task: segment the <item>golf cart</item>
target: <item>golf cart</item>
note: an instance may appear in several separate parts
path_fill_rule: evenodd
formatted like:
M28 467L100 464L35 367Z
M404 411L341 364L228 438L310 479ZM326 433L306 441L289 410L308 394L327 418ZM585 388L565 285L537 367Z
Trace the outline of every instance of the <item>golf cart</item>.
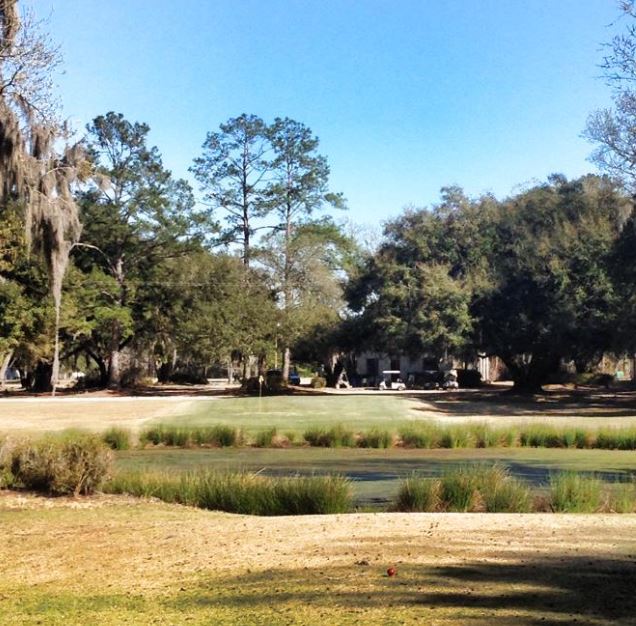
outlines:
M401 372L398 370L384 370L382 373L382 378L378 387L379 390L393 390L402 391L406 389L406 385L401 378Z

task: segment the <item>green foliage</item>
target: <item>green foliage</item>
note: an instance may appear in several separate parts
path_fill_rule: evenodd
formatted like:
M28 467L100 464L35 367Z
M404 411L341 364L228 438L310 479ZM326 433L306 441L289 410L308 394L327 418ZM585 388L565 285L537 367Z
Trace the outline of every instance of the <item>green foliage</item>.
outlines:
M128 450L131 446L131 433L123 428L113 427L105 431L102 435L102 439L108 447L114 450Z
M420 424L416 425L411 425L400 428L399 432L399 436L404 447L421 448L426 448L426 449L438 447L440 438L439 428L434 425L428 424Z
M355 443L353 432L341 425L336 425L330 428L320 427L310 428L303 433L303 437L310 446L321 447L353 447Z
M557 512L574 513L593 513L600 509L602 502L602 482L596 478L583 476L570 472L562 472L552 476L550 480L550 501L552 509Z
M97 435L70 433L60 437L50 437L34 441L25 441L17 444L10 450L5 467L11 474L13 487L45 492L53 495L82 494L90 494L99 488L110 472L112 457L110 451Z
M434 512L439 510L440 504L439 494L440 488L440 480L420 478L415 475L402 481L395 503L394 507L396 511L405 512Z
M253 515L291 515L345 513L351 509L351 495L348 481L338 476L321 476L275 479L248 473L219 473L204 471L179 475L141 473L116 475L105 487L109 493L123 493L137 496L158 498L165 501L214 510Z
M259 431L256 435L254 445L259 448L272 447L274 440L278 433L277 429L274 427L268 429Z
M377 428L373 428L365 433L360 433L356 441L357 447L364 448L390 448L393 442L393 437L389 431Z
M224 425L219 425L207 427L183 427L172 425L157 425L145 429L140 435L141 444L164 445L174 447L208 446L215 447L225 447L238 446L244 444L244 435L240 429Z

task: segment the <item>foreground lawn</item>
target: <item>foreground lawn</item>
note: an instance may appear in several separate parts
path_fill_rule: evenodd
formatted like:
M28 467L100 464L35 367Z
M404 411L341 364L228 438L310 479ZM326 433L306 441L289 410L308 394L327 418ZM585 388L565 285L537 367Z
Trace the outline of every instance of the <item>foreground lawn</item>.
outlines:
M362 505L387 502L397 493L399 480L415 472L427 476L438 476L448 469L469 463L500 463L509 468L512 474L538 486L547 483L551 472L562 470L594 473L607 480L636 475L636 454L632 451L621 451L533 448L444 449L432 450L413 450L396 448L384 450L372 449L312 448L268 449L241 448L203 449L173 449L159 448L116 453L116 469L123 471L184 471L202 469L258 471L270 476L320 473L338 473L351 477L355 500Z
M636 515L373 514L298 518L259 518L228 515L119 498L99 498L88 500L47 500L0 493L0 522L5 540L0 543L0 624L359 624L466 624L487 625L582 624L596 626L632 624L636 606ZM396 577L385 576L389 565L398 568Z

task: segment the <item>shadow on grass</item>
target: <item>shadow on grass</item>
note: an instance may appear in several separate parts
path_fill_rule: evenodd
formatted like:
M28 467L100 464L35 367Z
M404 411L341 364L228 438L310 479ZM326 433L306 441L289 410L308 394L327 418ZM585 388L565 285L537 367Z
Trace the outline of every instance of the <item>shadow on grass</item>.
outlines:
M414 409L427 412L433 411L452 416L480 415L489 416L548 416L557 417L580 416L604 418L636 416L636 393L632 390L569 390L561 389L557 391L547 391L538 395L515 395L507 391L476 390L469 393L463 392L441 392L424 395L408 394L402 396L427 405Z
M392 579L386 576L382 567L355 564L318 570L312 569L250 573L223 581L208 581L170 601L176 603L172 608L191 609L195 606L256 611L277 605L301 606L320 615L322 610L362 610L375 612L385 608L387 616L407 614L414 618L423 615L461 620L453 623L479 623L531 625L572 623L634 625L636 612L636 561L631 557L623 559L604 559L580 557L549 558L509 563L472 563L442 567L427 567L398 563L398 575Z

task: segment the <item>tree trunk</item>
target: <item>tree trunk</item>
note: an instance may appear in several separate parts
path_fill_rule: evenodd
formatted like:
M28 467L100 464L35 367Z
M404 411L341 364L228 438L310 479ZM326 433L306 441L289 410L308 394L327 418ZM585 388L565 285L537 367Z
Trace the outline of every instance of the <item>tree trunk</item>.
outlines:
M513 381L513 391L517 393L526 394L542 393L542 385L548 381L550 375L557 371L559 362L559 358L552 355L541 355L534 354L530 355L516 355L502 358L512 377Z
M112 334L109 346L108 387L112 389L117 389L121 387L121 351L122 329L120 322L114 321L112 327ZM126 303L126 289L124 283L124 277L123 257L119 257L116 262L114 275L119 285L119 306L124 307Z
M13 352L11 349L0 361L0 389L4 388L6 374L10 363L13 356Z
M289 347L285 347L283 353L283 361L282 376L284 381L287 382L289 378L289 374L291 365L291 350Z
M43 361L39 361L36 366L31 384L29 390L35 392L50 392L52 388L51 384L53 365Z

